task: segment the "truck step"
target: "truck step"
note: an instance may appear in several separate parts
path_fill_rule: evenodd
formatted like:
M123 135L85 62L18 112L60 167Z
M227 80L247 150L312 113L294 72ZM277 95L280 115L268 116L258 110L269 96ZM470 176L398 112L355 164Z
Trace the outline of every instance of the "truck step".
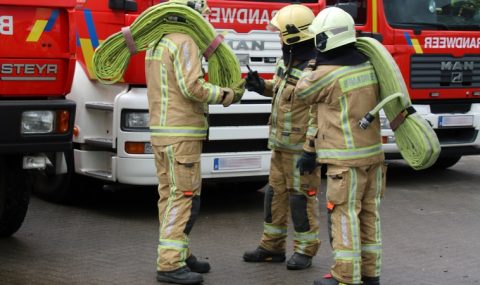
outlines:
M113 103L107 102L103 102L100 101L96 102L87 102L85 103L85 107L88 109L100 110L105 111L113 111L114 108Z
M111 148L113 147L113 140L110 138L85 138L85 144L96 147Z
M91 176L96 177L100 179L107 180L111 180L112 176L112 172L111 171L101 170L88 170L90 171L85 171L85 174Z

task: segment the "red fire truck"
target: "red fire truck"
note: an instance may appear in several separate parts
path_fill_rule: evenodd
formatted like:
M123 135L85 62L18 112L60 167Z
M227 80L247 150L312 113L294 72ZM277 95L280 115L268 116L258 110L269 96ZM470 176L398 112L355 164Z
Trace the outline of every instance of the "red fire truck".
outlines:
M478 1L434 0L303 0L298 2L311 7L315 13L327 6L337 6L346 10L355 18L359 35L377 38L390 51L400 67L407 84L416 110L433 125L442 145L442 154L435 167L448 167L454 164L464 155L480 153L480 57L478 53L480 42ZM72 90L68 97L77 102L76 128L74 156L75 173L93 177L110 184L156 185L157 181L148 126L148 108L144 72L144 52L133 56L122 82L112 85L104 85L97 82L92 71L91 60L95 48L110 35L131 24L137 15L160 0L97 0L88 2L76 13L77 27L78 65ZM267 148L268 130L267 124L271 106L270 100L253 92L246 92L241 101L227 108L220 105L211 105L209 112L209 135L202 154L202 176L207 180L221 178L236 179L264 179L268 175L270 152ZM211 11L208 21L220 32L225 33L225 41L238 56L243 73L248 72L246 65L256 70L265 78L271 78L276 62L281 55L279 36L264 29L276 11L291 2L279 0L257 1L242 1L208 0ZM394 142L394 137L386 119L382 118L384 148L389 158L399 158L400 154ZM53 196L68 190L69 173L50 180L52 187L44 187Z
M64 97L70 92L75 66L75 42L73 10L76 4L76 0L0 0L0 159L0 236L8 236L17 231L22 224L28 208L31 180L31 174L38 180L44 180L46 176L67 172L68 163L72 161L72 134L75 110L75 102Z

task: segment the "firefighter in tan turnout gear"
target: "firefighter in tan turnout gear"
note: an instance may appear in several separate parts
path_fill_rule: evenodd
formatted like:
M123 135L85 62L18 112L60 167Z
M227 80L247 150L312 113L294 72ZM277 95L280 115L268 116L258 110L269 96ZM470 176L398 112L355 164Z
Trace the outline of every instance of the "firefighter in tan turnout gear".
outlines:
M293 270L311 267L311 260L316 254L320 245L318 229L318 201L316 196L320 181L319 169L316 165L314 150L312 147L313 156L308 157L311 165L305 168L297 169L296 163L302 154L302 147L306 139L308 121L315 118L308 105L301 101L297 100L294 90L297 81L311 59L315 57L316 52L310 48L313 44L313 37L305 32L315 15L308 7L294 3L279 10L270 23L269 28L280 32L282 44L283 57L277 64L276 72L272 80L264 80L258 76L258 72L250 72L247 77L245 87L249 90L272 98L272 108L269 124L270 128L268 146L272 151L269 184L266 188L264 206L264 229L260 244L255 250L245 252L243 257L246 262L285 262L285 256L288 218L290 211L294 227L294 253L287 263L287 268ZM310 133L314 134L312 126Z
M377 105L379 98L379 84L373 67L366 56L359 52L355 46L356 38L353 18L347 13L335 6L319 12L309 29L315 36L315 46L320 52L317 57L317 66L315 70L303 76L298 82L295 92L300 99L309 104L318 105L318 132L316 136L315 145L318 162L328 165L326 198L331 226L331 244L333 249L334 263L328 275L323 279L315 281L315 285L361 284L368 285L379 285L381 261L381 235L379 209L380 200L384 195L386 171L380 133L380 123L377 116L369 128L365 130L358 125L359 120L369 111Z
M157 281L181 284L197 284L203 281L202 274L210 271L210 266L207 262L199 261L190 251L188 237L199 211L201 186L200 159L202 148L202 141L206 139L208 125L206 117L207 104L217 104L230 105L234 98L233 90L213 85L205 81L201 63L202 58L198 47L189 35L181 33L172 33L163 36L148 49L146 55L146 72L150 119L151 138L159 181L159 195L158 208L160 221L157 267ZM188 1L188 6L203 14L209 11L206 1Z

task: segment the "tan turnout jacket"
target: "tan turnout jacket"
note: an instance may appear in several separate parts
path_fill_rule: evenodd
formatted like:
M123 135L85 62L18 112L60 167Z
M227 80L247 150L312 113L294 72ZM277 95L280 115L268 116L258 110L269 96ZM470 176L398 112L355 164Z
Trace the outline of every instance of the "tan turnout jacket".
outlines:
M307 74L299 80L296 90L297 97L303 100L308 104L317 104L318 122L318 132L316 136L315 145L318 162L354 167L373 164L384 160L384 155L382 149L380 130L380 124L378 116L366 130L359 127L358 122L363 116L377 105L379 96L377 77L370 62L354 66L338 66L320 65L313 71Z
M263 96L272 97L272 108L269 123L270 130L269 133L268 147L273 150L278 150L296 153L303 151L303 146L307 137L313 137L316 129L315 114L316 109L312 108L303 101L297 99L294 91L296 83L301 76L303 67L292 67L288 75L284 75L287 70L282 59L278 61L273 80L265 80L265 90Z
M208 111L208 104L217 104L222 102L223 96L223 88L212 84L205 81L202 69L202 56L198 47L190 36L180 33L172 33L165 36L151 45L146 54L146 68L147 90L149 105L151 138L152 144L157 146L174 144L183 141L202 140L206 138L208 126L206 115Z

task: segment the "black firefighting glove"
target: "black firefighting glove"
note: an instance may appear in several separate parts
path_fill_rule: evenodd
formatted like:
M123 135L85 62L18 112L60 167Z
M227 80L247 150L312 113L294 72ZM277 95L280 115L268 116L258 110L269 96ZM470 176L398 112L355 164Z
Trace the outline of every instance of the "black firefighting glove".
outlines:
M265 80L260 77L259 76L257 71L252 71L248 66L249 71L246 78L245 79L245 87L247 90L256 92L262 95L265 90Z
M311 174L317 166L316 157L316 153L313 153L304 151L301 156L298 160L296 164L297 169L298 168L301 175L307 174Z

